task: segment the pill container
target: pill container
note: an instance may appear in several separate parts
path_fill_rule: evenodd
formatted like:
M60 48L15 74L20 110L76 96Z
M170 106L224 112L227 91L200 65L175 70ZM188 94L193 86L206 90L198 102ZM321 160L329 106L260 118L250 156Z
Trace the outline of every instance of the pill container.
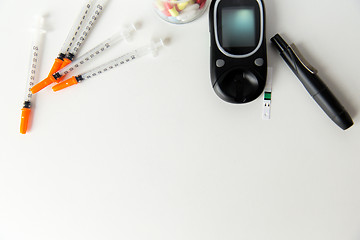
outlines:
M206 10L211 1L212 0L150 0L153 1L153 6L157 14L163 19L168 22L176 24L181 24L190 22L196 19L202 15Z

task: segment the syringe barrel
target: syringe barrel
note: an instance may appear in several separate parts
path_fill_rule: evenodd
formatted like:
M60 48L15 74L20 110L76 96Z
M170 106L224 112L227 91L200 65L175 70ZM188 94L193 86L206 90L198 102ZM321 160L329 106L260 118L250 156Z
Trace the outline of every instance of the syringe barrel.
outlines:
M104 41L78 58L70 64L60 70L56 73L54 73L58 76L63 76L69 73L93 59L114 45L120 42L125 38L129 36L132 32L136 31L136 29L133 24L130 28L123 30L125 31L120 31Z
M90 11L90 12L85 20L85 22L82 27L78 34L73 43L69 48L67 52L67 55L76 56L78 51L79 51L84 41L85 41L93 27L96 22L104 9L105 3L106 5L107 0L98 0Z
M33 30L32 28L33 35L29 60L29 66L26 84L26 86L24 98L24 103L26 102L31 103L32 93L30 90L35 84L35 82L38 78L40 59L41 50L45 32L46 32L43 27L44 23L44 19L43 17L39 17L35 20L37 21L37 25Z
M124 55L120 57L106 63L94 69L93 69L86 73L81 75L83 79L89 79L93 77L97 76L103 73L113 69L119 67L119 66L134 60L138 57L136 50L132 52Z
M75 42L82 31L84 27L84 26L87 22L88 17L91 12L90 10L93 8L96 3L96 0L88 0L84 7L83 7L81 11L70 31L60 51L60 53L67 54L70 49L75 43Z
M106 63L86 73L82 74L81 75L84 80L87 79L94 77L113 69L130 62L136 59L149 54L154 53L161 47L165 45L161 39L159 41L151 43L150 45L140 48L124 55Z

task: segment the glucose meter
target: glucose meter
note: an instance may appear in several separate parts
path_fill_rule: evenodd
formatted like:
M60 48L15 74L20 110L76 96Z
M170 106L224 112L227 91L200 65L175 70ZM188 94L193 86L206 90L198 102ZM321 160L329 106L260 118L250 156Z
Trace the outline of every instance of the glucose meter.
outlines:
M225 101L232 103L247 103L257 98L262 92L265 86L267 74L267 58L265 32L265 8L262 0L214 0L211 4L209 13L210 47L210 55L211 61L210 66L212 86L217 95Z

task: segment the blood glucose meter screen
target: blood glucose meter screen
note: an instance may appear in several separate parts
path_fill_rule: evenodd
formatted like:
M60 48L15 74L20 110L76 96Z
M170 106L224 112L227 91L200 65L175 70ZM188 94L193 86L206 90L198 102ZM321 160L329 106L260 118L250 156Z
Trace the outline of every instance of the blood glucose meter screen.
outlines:
M222 43L223 47L227 48L238 47L255 47L256 43L256 30L255 9L250 7L244 8L233 7L229 7L222 10Z

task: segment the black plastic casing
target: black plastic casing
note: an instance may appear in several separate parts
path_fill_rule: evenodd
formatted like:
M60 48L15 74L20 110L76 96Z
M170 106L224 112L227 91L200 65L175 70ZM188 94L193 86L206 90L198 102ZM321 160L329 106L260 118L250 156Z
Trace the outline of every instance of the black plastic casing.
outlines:
M238 104L247 103L254 100L262 94L265 86L267 74L267 61L266 34L265 7L262 0L213 0L210 6L209 17L210 44L210 72L212 85L217 95L226 102ZM244 5L249 6L249 4L255 6L256 11L256 16L260 17L260 4L262 9L262 39L260 44L259 38L256 45L253 50L255 50L257 46L261 46L252 55L245 57L234 57L225 55L219 48L216 38L216 34L220 34L221 30L217 29L217 31L214 29L220 27L219 18L215 19L215 11L217 11L217 16L220 16L221 7L225 5L228 6L240 7ZM223 60L224 65L220 67L216 65L218 60ZM256 60L260 60L262 62L261 66L255 64ZM257 29L258 33L261 33L261 29ZM260 18L255 20L260 22ZM238 55L233 53L232 53L229 55Z
M311 71L303 65L299 58L293 50L282 38L278 33L270 40L273 44L279 51L281 56L289 67L298 78L308 92L325 113L329 116L330 119L334 122L341 128L345 130L349 128L353 125L353 120L349 114L339 101L330 90L327 86L319 77L316 73L309 72Z

